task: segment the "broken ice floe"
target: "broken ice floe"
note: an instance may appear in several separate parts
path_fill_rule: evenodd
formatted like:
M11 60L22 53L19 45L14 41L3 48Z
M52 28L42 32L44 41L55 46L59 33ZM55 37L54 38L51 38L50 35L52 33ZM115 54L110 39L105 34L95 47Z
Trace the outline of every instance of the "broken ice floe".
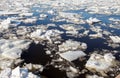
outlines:
M86 78L103 78L105 77L100 77L97 75L87 75Z
M40 14L40 18L45 18L49 15L46 14Z
M9 28L11 23L11 19L10 18L6 18L8 19L2 21L0 25L0 28L3 29L8 29Z
M1 39L0 42L0 46L1 44L0 49L0 55L6 58L12 59L16 59L20 57L22 52L22 50L27 49L28 48L30 43L32 43L30 41L22 40L9 40Z
M79 32L75 30L71 31L66 31L66 34L77 35L79 34Z
M72 50L83 49L83 50L87 49L87 44L85 43L81 43L76 41L68 40L62 44L57 47L59 47L59 51L65 51Z
M80 15L79 15L76 13L71 13L67 12L69 13L65 12L59 12L59 16L67 19L67 22L79 23L80 21Z
M24 20L23 19L23 23L35 23L37 20L37 18L33 17L35 18L28 18Z
M20 13L18 12L14 12L4 11L0 11L0 15L16 15Z
M2 71L1 70L0 77L1 78L41 78L39 77L38 76L33 74L30 72L28 72L28 69L24 68L20 68L19 66L17 67L16 68L12 70L11 68L7 68Z
M120 43L120 37L118 36L110 36L110 38L113 42L114 43Z
M85 66L87 66L85 67L91 71L96 71L100 73L105 76L105 72L108 72L110 68L111 67L115 65L115 57L110 53L104 54L104 56L103 56L99 54L95 54L95 53L91 55Z
M77 59L81 57L84 57L86 54L84 52L80 51L68 51L66 52L58 54L63 58L68 61L72 61Z
M102 33L97 33L95 34L90 34L89 37L92 38L102 38L103 37Z
M27 13L20 13L19 16L25 16L23 17L33 16L33 13L29 13L25 12Z
M89 24L92 24L101 22L101 20L98 20L100 19L90 17L90 18L85 21Z
M38 29L37 30L31 33L30 37L32 38L43 39L43 40L46 39L50 42L52 42L52 37L56 37L63 33L62 31L56 30L46 30L48 31L44 30Z
M0 57L1 58L0 61L0 69L4 69L8 67L10 68L13 67L14 63L14 60L5 59L2 57Z

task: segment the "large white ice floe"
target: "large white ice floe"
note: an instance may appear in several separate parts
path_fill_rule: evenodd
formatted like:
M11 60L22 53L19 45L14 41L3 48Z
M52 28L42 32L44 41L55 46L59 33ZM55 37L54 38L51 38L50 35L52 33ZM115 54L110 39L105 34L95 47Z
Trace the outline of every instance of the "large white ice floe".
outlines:
M82 51L68 51L66 52L58 54L63 58L68 61L72 61L77 59L81 57L84 57L86 54Z
M101 20L98 20L100 19L90 17L90 18L85 21L89 24L99 23Z
M98 54L95 53L91 55L85 66L87 66L85 67L91 71L95 71L99 72L103 75L105 75L105 72L108 72L110 68L111 67L115 65L115 58L111 53L107 53L103 55L105 56Z
M65 51L72 50L83 49L83 50L87 49L87 44L86 43L76 42L78 41L67 40L67 41L58 46L59 47L59 51Z
M110 38L113 42L114 43L120 43L120 37L118 36L110 36Z
M30 46L28 45L32 42L25 40L9 40L1 39L0 42L0 55L4 57L4 58L13 59L19 58L21 56L22 50L26 49Z
M30 72L28 72L28 69L24 68L20 68L19 66L14 69L13 70L9 68L7 68L2 71L1 70L0 77L1 78L41 78L35 75Z

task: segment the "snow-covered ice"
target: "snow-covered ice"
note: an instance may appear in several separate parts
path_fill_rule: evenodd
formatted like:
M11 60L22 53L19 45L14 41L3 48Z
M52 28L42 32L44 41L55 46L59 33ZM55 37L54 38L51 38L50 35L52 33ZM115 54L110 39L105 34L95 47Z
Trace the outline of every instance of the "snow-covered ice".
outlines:
M86 43L76 42L78 41L67 40L67 41L60 45L59 46L59 51L64 51L73 50L82 49L86 49L87 48L87 44Z
M120 43L120 37L118 36L110 36L110 39L115 43Z
M30 72L28 72L28 69L24 68L20 68L19 66L17 67L16 68L12 70L11 68L7 68L2 71L1 70L0 77L1 78L41 78L35 75Z
M30 43L32 43L30 41L22 40L9 40L1 39L0 42L1 47L0 45L0 52L1 50L0 55L2 55L4 57L11 59L15 59L20 58L22 51L23 50L28 48Z
M103 76L105 72L109 71L110 67L114 66L115 64L115 57L110 53L106 54L103 56L99 54L95 54L95 53L91 55L85 66L87 66L85 67L91 71L95 71L94 70L101 73Z
M68 51L66 52L58 54L63 58L68 61L72 61L77 59L81 57L84 57L86 54L82 51Z
M99 23L101 20L98 20L100 19L90 17L90 18L85 21L89 24Z

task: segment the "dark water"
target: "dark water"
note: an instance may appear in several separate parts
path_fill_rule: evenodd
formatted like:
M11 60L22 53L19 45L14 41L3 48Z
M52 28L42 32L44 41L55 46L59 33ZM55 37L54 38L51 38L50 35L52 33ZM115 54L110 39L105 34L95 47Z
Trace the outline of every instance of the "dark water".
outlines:
M47 54L46 56L45 49L46 47L42 45L38 44L37 45L34 43L32 43L27 51L24 51L22 55L21 54L21 59L22 59L26 60L23 62L27 63L38 64L45 65L51 61L51 59Z

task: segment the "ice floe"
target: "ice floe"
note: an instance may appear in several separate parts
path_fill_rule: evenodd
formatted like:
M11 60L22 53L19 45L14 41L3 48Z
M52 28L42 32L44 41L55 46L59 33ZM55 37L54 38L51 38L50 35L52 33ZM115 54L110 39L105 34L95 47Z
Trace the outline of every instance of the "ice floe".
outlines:
M1 39L0 42L1 46L0 47L1 54L0 55L2 55L4 57L11 59L16 59L20 57L22 52L22 50L27 49L28 48L30 43L32 43L30 41L22 40L9 40Z
M9 68L7 68L2 71L1 70L0 77L1 78L41 78L35 75L30 72L28 72L28 69L24 68L20 68L19 66L14 69L13 70Z
M89 37L94 38L102 38L103 37L102 33L98 33L96 34L90 34Z
M14 12L4 11L0 11L0 15L16 15L20 13L18 12Z
M89 24L92 24L101 22L101 20L98 20L100 19L90 17L90 18L85 21Z
M115 57L110 53L106 54L103 56L99 54L95 54L95 53L91 55L85 66L87 66L85 67L91 71L95 71L99 72L103 75L105 76L105 72L108 72L110 68L111 67L115 65Z
M84 57L86 54L84 52L80 51L68 51L66 52L58 54L63 58L68 61L72 61L77 59L81 57Z
M87 75L86 78L103 78L105 77L100 77L96 75Z
M37 18L28 18L22 21L25 23L35 23L37 20Z
M87 49L87 44L85 43L81 43L76 41L68 40L67 41L58 46L59 47L59 51L66 51L71 50L84 49L84 50Z
M30 37L32 38L43 39L43 40L46 39L50 42L52 42L52 37L56 37L63 33L62 31L56 30L46 30L48 31L39 29L31 33Z
M110 36L110 39L115 43L120 43L120 37L118 36Z
M2 21L0 25L0 28L3 29L8 29L9 28L11 23L11 19L10 18L6 18L8 19Z

